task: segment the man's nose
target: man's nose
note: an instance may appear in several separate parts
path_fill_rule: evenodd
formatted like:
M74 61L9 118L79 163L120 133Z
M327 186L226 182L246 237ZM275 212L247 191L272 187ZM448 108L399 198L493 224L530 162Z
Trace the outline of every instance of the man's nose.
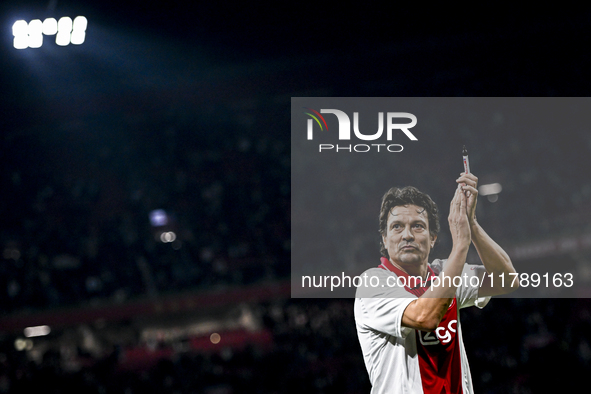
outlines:
M406 226L403 231L402 235L402 239L406 241L409 241L414 239L414 236L411 230L410 226Z

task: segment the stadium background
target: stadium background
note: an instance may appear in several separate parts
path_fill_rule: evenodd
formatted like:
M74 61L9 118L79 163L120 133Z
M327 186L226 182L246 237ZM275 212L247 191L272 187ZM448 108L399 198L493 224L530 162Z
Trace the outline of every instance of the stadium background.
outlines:
M585 96L590 90L586 79L589 12L561 15L540 10L521 14L499 10L474 18L427 18L404 7L395 15L370 8L287 5L280 12L262 4L233 3L225 7L176 1L158 4L130 1L118 2L2 2L2 33L0 187L0 392L191 393L368 392L369 385L354 328L351 300L290 300L290 200L289 101L295 96ZM494 300L483 310L468 309L462 315L465 341L477 392L531 393L563 390L582 382L591 365L591 302L584 299ZM497 164L495 177L522 181L525 190L502 194L490 233L502 244L553 242L590 231L591 180L587 171L591 141L583 131L573 136L556 125L556 133L500 134L488 151ZM14 20L82 14L90 20L86 42L78 47L13 50L10 28ZM581 247L538 252L514 264L571 264L588 273L590 250ZM148 215L155 209L165 209L170 219L166 227L152 227ZM52 328L48 336L25 338L23 328L45 324ZM176 242L163 243L159 237L163 231L176 233ZM555 170L550 173L536 170L549 161ZM573 156L576 167L562 158Z

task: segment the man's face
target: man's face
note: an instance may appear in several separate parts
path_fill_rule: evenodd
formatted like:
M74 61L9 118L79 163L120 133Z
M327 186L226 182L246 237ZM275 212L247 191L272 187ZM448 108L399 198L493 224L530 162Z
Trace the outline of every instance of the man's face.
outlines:
M389 214L387 224L386 233L383 237L383 241L392 262L396 263L404 269L410 274L423 264L427 264L430 251L435 242L436 237L431 237L429 230L429 226L427 213L424 208L413 205L395 206Z

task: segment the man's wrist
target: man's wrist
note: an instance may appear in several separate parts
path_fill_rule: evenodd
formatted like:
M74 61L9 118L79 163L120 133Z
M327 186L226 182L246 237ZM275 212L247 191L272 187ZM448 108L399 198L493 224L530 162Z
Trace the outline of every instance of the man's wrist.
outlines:
M462 242L461 243L455 244L452 246L452 250L450 256L456 256L467 255L470 246L470 242L466 243Z

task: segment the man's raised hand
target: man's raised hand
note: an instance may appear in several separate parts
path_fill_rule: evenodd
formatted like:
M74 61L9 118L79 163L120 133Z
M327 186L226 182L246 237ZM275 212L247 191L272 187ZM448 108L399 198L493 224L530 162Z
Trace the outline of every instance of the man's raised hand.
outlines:
M448 218L452 239L454 247L468 247L471 241L470 224L468 219L467 208L468 200L460 185L458 185L450 205L450 212Z
M478 191L477 187L478 183L478 178L474 175L470 173L461 173L460 177L455 181L460 185L461 189L467 198L467 212L468 218L470 225L474 224L476 220L475 212L477 203Z

